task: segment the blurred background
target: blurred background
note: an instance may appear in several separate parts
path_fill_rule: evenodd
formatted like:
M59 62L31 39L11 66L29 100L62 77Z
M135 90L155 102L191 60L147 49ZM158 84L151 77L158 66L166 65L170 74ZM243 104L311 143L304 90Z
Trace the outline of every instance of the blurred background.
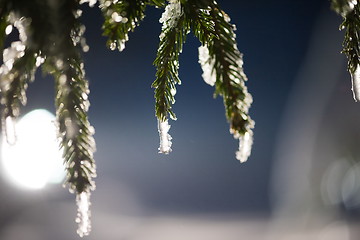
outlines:
M155 69L152 63L155 58L159 39L161 9L148 8L143 22L130 36L124 52L111 51L105 47L106 38L101 36L102 15L97 7L91 8L85 5L82 19L86 27L86 36L90 51L84 54L86 71L90 84L90 121L96 130L97 189L92 194L92 233L85 239L128 240L180 240L297 239L323 239L346 240L359 239L360 201L360 154L358 144L360 140L360 108L352 97L350 76L346 71L346 58L340 52L344 33L337 30L342 18L330 10L330 1L278 0L238 1L218 0L237 28L238 49L244 54L244 69L249 79L247 86L254 99L250 114L255 121L255 139L252 154L248 162L242 164L234 158L239 143L230 134L221 97L213 98L214 89L202 81L197 49L201 45L190 32L180 59L180 77L183 85L178 86L174 110L179 120L170 122L173 141L173 152L167 156L158 153L159 140L154 112L154 99L151 84L155 78ZM76 214L75 197L59 184L50 184L32 189L22 187L11 180L2 159L0 185L0 240L58 240L77 239L75 218ZM54 88L52 79L44 76L39 72L35 81L28 88L28 105L22 109L22 116L36 109L45 109L54 114ZM39 173L28 168L26 172L28 181ZM38 152L46 148L44 144L38 143ZM21 170L21 166L15 166L15 173ZM26 128L36 128L32 123ZM25 161L32 161L25 155ZM38 142L33 134L33 142Z

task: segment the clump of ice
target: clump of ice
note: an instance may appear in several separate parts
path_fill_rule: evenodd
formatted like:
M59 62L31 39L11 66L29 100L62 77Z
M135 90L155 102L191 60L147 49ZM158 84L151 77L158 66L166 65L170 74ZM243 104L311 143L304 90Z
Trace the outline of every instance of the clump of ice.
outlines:
M162 32L159 37L161 41L165 35L164 31L167 29L170 29L175 27L178 20L182 15L183 13L180 1L178 0L170 0L168 5L165 8L165 10L159 20L159 22L163 24L162 27Z
M168 124L168 120L163 121L159 120L158 121L158 130L160 138L159 154L160 153L168 154L172 151L171 147L172 143L172 138L169 133L168 133L171 126Z
M351 73L352 87L353 97L356 102L360 101L360 66L358 65L353 73Z
M253 133L252 131L248 131L243 135L239 137L239 148L237 152L236 153L236 157L241 163L246 162L249 157L250 156L253 143Z
M80 0L80 2L78 3L82 4L88 2L90 7L93 7L97 2L97 0Z
M3 136L5 136L6 140L9 145L13 145L16 144L17 138L16 129L15 124L16 126L16 121L14 117L11 117L9 116L2 120L3 122Z
M25 54L24 49L25 51L25 45L20 41L14 41L16 42L12 42L10 47L4 49L3 54L3 64L0 68L0 75L4 75L10 72L13 67L13 65L17 59L21 58ZM2 87L4 87L4 82L1 83Z
M80 237L86 236L90 234L91 228L91 223L90 216L91 218L90 205L91 205L90 200L90 192L83 192L78 194L77 194L76 198L77 208L78 206L77 214L76 223L78 223L78 227L77 232Z
M198 49L199 55L199 62L201 66L203 72L202 76L205 82L210 85L213 87L216 81L216 74L214 69L214 65L215 63L214 59L210 56L208 48L205 44L204 46L200 46Z

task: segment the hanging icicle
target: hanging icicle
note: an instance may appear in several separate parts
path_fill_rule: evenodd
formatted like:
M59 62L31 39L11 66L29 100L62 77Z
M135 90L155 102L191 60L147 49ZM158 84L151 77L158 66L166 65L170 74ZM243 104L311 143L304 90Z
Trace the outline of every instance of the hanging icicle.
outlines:
M160 140L159 153L169 154L172 150L171 148L172 142L172 138L169 133L168 133L171 126L168 124L168 120L163 121L159 120L158 121L158 129Z
M78 210L77 211L77 215L76 222L78 226L77 232L80 237L87 236L91 231L91 223L90 219L91 215L90 208L91 205L90 200L90 192L84 192L80 193L76 193L76 202Z
M351 89L353 93L353 97L356 102L360 101L360 67L358 64L354 72L352 73L351 74L352 87Z
M16 143L17 139L15 118L13 117L7 116L3 121L2 127L3 131L3 136L5 136L6 140L6 141L9 145L13 145Z
M214 32L217 37L210 37L206 38L200 35L198 37L202 44L199 48L199 62L203 71L202 76L205 82L212 86L215 86L215 95L218 94L223 97L227 118L230 124L230 132L235 139L239 139L239 149L236 153L236 158L242 162L246 162L250 154L253 141L253 134L252 129L254 126L254 122L248 114L252 101L252 97L247 90L244 82L248 80L243 69L243 64L242 55L237 47L235 31L236 27L230 23L230 18L225 12L221 11L216 2L214 0L207 11L202 11L203 18L210 18L213 24L204 30L210 33ZM199 22L196 26L208 26ZM224 46L227 46L228 50L224 51ZM201 16L198 20L201 21Z
M242 163L246 162L249 157L250 156L253 142L253 133L254 132L250 131L248 132L247 132L243 135L239 137L239 148L237 152L236 153L236 158Z

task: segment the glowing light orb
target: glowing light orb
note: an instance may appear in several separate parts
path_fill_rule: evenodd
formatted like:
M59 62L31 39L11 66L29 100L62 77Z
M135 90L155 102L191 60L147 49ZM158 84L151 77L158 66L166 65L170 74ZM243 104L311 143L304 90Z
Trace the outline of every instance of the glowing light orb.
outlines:
M44 109L37 109L27 114L16 123L16 144L10 146L4 137L2 137L1 157L2 163L2 169L7 177L16 184L22 187L33 189L38 189L42 188L49 183L58 183L62 181L65 175L61 151L59 149L59 143L56 136L56 128L54 122L55 118L53 114Z

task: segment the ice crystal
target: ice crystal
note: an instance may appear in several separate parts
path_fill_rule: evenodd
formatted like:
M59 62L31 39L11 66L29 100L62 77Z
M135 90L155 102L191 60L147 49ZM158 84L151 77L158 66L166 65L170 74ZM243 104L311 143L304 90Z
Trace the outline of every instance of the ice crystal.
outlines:
M117 47L120 52L124 50L125 48L125 44L127 40L128 42L128 36L126 33L125 38L126 39L119 39L110 43L109 46L110 50L115 50Z
M177 20L181 17L183 13L180 1L178 0L171 0L167 6L166 5L165 10L159 20L159 22L163 24L162 27L162 32L159 37L160 37L161 40L165 36L164 31L164 30L175 27Z
M122 22L123 17L116 12L113 12L111 15L112 20L115 22Z
M15 122L16 122L14 117L9 116L2 120L3 122L3 135L6 139L7 143L10 145L14 145L16 142L17 138L15 124L16 126Z
M27 40L27 36L26 29L29 25L31 21L32 20L27 19L24 17L19 17L13 12L11 12L8 17L8 21L18 30L19 34L19 38L21 42L25 43Z
M89 234L91 230L91 221L90 216L91 218L90 205L91 205L90 200L90 192L84 192L77 194L76 198L77 208L78 208L77 213L76 222L78 225L77 234L81 237L89 235Z
M250 105L251 105L253 101L252 96L247 90L247 87L242 83L243 92L245 97L244 98L242 101L238 101L237 104L238 109L247 114L249 111Z
M351 73L352 87L353 97L356 102L359 101L360 101L360 66L358 65L353 73Z
M343 17L347 17L345 16L354 9L355 5L357 5L357 0L350 0L352 1L348 1L342 5L342 10L341 8L340 13Z
M172 138L168 133L171 126L168 124L168 120L162 121L159 118L158 120L158 130L160 138L160 145L158 149L159 149L159 153L169 154L172 150L171 148L172 142Z
M97 2L97 0L80 0L80 4L82 4L88 2L90 7L93 7Z
M246 162L251 153L252 146L253 142L253 132L251 131L249 131L239 137L239 148L237 152L236 153L236 157L241 163Z
M45 58L44 58L40 56L36 56L36 64L35 62L36 67L38 67L45 62Z
M25 45L20 41L16 41L11 43L11 46L3 50L3 64L0 68L0 73L1 75L6 74L13 68L13 63L14 65L15 60L23 56L24 55Z
M214 85L216 81L216 75L214 70L214 64L215 62L213 58L209 55L209 51L207 46L205 44L204 46L200 46L198 49L199 55L199 62L203 71L202 77L206 83L212 86L214 86Z

